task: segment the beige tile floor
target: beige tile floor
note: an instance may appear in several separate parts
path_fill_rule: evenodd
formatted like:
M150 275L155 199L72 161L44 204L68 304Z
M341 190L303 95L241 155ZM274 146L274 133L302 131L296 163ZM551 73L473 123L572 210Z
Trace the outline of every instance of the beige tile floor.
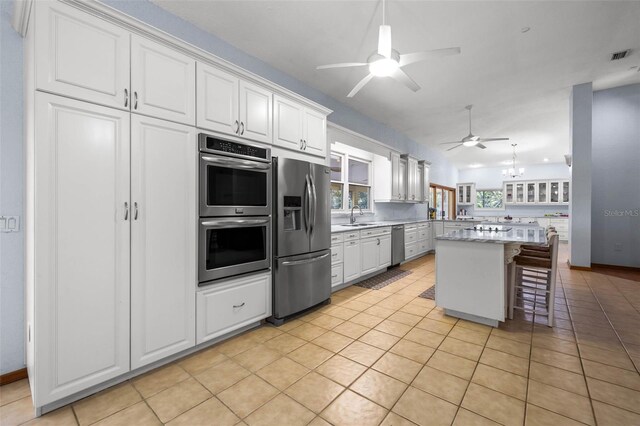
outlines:
M267 325L33 420L28 385L25 380L1 387L0 425L6 426L19 424L98 425L231 425L236 424L261 425L506 425L640 425L640 283L608 275L570 270L563 266L559 273L556 328L547 328L545 318L519 318L495 329L445 316L430 300L415 297L434 283L434 257L430 255L402 266L414 273L378 291L352 287L334 294L331 304L277 328ZM566 245L560 255L566 257Z

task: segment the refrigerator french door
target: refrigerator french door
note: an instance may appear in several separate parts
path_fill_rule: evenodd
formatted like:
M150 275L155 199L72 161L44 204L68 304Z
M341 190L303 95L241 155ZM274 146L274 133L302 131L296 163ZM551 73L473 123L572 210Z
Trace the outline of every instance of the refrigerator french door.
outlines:
M293 159L274 158L273 163L276 222L274 236L274 322L279 323L284 318L327 300L331 293L330 220L329 188L330 184L330 170L326 166Z

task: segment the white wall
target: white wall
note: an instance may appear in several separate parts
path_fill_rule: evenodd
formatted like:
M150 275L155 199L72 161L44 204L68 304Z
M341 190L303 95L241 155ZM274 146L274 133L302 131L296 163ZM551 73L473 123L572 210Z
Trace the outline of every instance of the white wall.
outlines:
M502 175L502 170L509 166L493 168L472 168L459 170L458 177L458 183L476 183L476 189L502 189L504 181L517 180L525 180L566 179L570 179L570 168L564 163L549 163L547 164L534 164L530 165L522 164L517 164L518 167L525 167L525 173L523 178L515 179L505 179ZM568 206L564 205L551 206L523 205L509 205L503 210L482 211L469 206L462 206L467 210L467 214L480 217L483 216L504 216L509 215L513 217L537 217L552 213L568 213Z
M593 92L593 136L591 228L592 232L591 249L591 262L595 263L633 267L640 267L640 83L601 91Z

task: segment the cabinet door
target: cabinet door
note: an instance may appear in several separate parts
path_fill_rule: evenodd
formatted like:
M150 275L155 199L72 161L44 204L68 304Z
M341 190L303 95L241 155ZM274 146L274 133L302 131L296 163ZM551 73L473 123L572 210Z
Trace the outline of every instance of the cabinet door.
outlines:
M458 185L457 189L458 193L458 204L464 204L465 202L465 185Z
M536 189L537 186L535 182L529 182L527 183L526 184L526 203L529 204L535 204L537 199L536 193L537 187Z
M472 186L470 185L465 185L465 200L466 204L471 204L472 200L471 201L472 195L472 189L471 191Z
M276 95L274 98L274 145L296 150L301 150L303 145L302 143L303 135L303 121L304 107L286 99Z
M516 183L515 186L515 195L516 203L524 203L525 201L525 184L523 183Z
M504 198L505 196L505 204L512 204L515 202L514 193L514 184L512 183L505 183Z
M406 181L407 173L407 161L401 158L399 161L398 171L398 187L399 199L403 200L407 200L407 179Z
M304 117L304 128L305 151L310 154L316 155L324 158L326 155L327 146L326 127L326 115L305 108Z
M391 180L391 199L398 200L402 200L402 195L400 183L402 179L401 175L400 166L400 157L398 153L392 152L390 153L391 160L391 173L392 171Z
M220 70L214 67L198 63L197 66L197 84L198 88L197 97L197 127L205 129L215 131L227 134L236 134L239 130L239 79L234 75Z
M146 365L195 345L195 293L197 285L196 230L197 216L196 201L196 133L195 128L151 118L132 115L132 157L131 200L133 204L132 214L131 263L131 361L133 369Z
M272 143L272 92L264 88L247 82L240 81L240 126L239 135L259 142Z
M386 235L388 236L379 237L379 246L378 244L379 252L379 257L378 268L383 268L391 265L391 248L392 250L391 241L391 235Z
M424 165L423 170L423 182L422 186L423 190L423 201L428 204L430 197L430 176L429 178L430 168L426 165ZM434 206L429 206L432 207Z
M361 274L365 275L374 271L378 269L379 259L379 238L368 238L360 241L361 265Z
M130 205L130 180L129 113L53 95L36 92L34 160L38 167L35 176L35 192L39 195L34 214L38 243L35 249L35 333L37 337L35 364L39 374L35 376L34 398L37 406L41 406L101 383L129 371L130 263L130 214L124 204Z
M545 204L548 203L548 182L544 181L545 182L538 182L537 185L537 203L541 204Z
M131 35L131 88L133 92L132 111L155 117L195 126L195 60L181 53L160 44L136 35Z
M360 252L360 246L359 241L345 241L344 246L344 266L343 270L344 274L344 282L348 282L354 279L359 277L361 275Z
M550 181L549 184L550 193L549 197L549 202L552 203L559 203L560 201L560 183L557 181Z
M123 29L65 4L48 2L34 2L35 12L35 61L36 85L38 89L56 93L120 109L129 109L130 102L129 91L129 72L130 68L129 49L129 33Z
M418 197L418 181L417 174L418 176L417 165L418 167L417 160L409 158L407 162L408 163L407 194L407 199L411 201L417 201Z
M419 203L425 202L424 195L423 185L424 173L424 168L420 163L417 167L417 171L416 178L417 176L416 185L416 201L421 202Z
M569 186L570 187L569 181L563 181L562 184L562 203L569 204L570 192Z

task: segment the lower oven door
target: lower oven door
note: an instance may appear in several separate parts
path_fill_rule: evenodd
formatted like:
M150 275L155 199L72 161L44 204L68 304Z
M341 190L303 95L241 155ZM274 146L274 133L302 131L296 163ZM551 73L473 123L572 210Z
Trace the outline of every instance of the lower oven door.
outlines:
M271 244L271 217L249 217L240 219L230 218L201 218L199 234L199 281L201 285L209 281L270 268Z

